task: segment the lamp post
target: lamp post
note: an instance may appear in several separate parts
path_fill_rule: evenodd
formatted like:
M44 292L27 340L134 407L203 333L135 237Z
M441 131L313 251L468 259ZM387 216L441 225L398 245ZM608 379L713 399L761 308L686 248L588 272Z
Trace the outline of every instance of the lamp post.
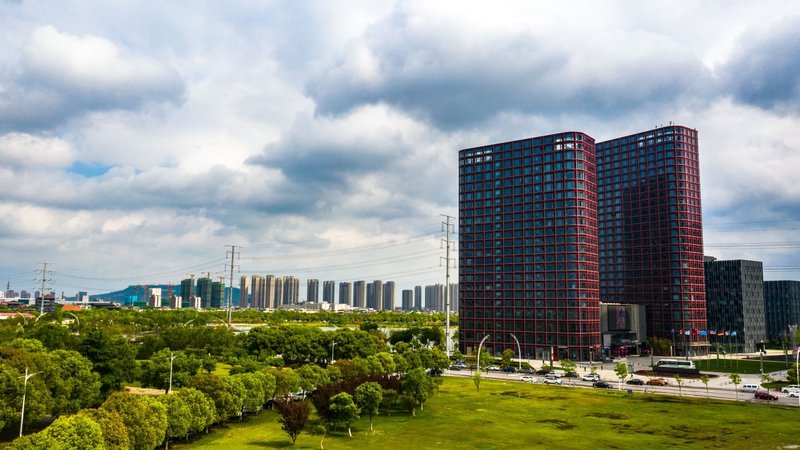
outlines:
M509 333L510 335L515 341L517 345L518 349L519 361L519 365L518 367L521 372L521 364L522 360L521 347L519 342L517 338L513 333Z
M174 355L174 352L171 352L170 361L170 369L169 382L169 386L167 392L168 395L171 391L172 386L173 370L173 362L177 355Z
M27 383L30 378L41 372L37 372L30 374L28 373L28 369L26 366L25 375L21 378L24 378L24 383L22 404L21 413L20 425L20 429L19 436L21 437L23 434L24 415L25 409L26 399Z
M480 371L480 364L481 350L483 343L491 336L487 334L482 339L479 344L477 356L476 361L477 372L479 373Z
M332 341L331 350L331 358L330 362L333 363L334 361L334 351L336 343L335 341Z

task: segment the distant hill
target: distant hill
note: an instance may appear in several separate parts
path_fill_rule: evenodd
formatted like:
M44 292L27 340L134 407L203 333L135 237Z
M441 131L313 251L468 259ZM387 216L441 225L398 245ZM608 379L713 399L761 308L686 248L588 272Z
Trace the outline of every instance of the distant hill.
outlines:
M101 294L91 295L90 300L94 301L101 300L117 302L123 305L130 305L137 300L137 286L132 285L120 290ZM163 299L167 298L168 285L160 284L162 285L148 285L147 288L161 288ZM233 290L233 305L238 307L239 293L239 289L234 287ZM146 302L146 293L139 287L138 294L138 302ZM181 287L179 284L172 287L173 295L182 296ZM228 289L226 288L224 298L227 298Z

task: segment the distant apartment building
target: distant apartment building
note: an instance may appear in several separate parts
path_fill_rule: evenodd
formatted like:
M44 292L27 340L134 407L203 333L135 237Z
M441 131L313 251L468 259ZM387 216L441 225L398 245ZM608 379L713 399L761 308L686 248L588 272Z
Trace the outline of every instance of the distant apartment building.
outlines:
M251 278L247 276L240 276L239 298L238 303L240 308L252 308L253 306L250 302L250 283Z
M796 325L800 324L800 281L790 280L764 281L764 291L766 314L766 319L767 335L768 339L775 341L782 341L788 334L790 325ZM791 344L791 338L789 337L789 341Z
M396 305L395 299L396 293L396 283L393 281L387 281L384 285L383 289L382 304L383 302L382 309L385 310L393 311Z
M319 303L319 279L307 279L306 301L308 302Z
M376 280L367 285L367 307L376 310L381 310L383 306L383 289L384 285L381 280Z
M162 288L148 288L147 296L148 298L148 306L154 308L161 308L162 304Z
M414 301L413 290L407 289L406 290L402 290L401 295L401 307L403 311L412 311L414 308Z
M293 276L283 276L283 304L287 304L292 305L300 303L299 298L299 288L300 284L299 279Z
M342 304L353 305L353 284L349 282L341 282L339 285L339 303Z
M216 282L211 282L211 295L210 308L221 308L224 304L224 292L225 286L223 282L220 281Z
M425 309L432 311L444 311L444 285L437 283L437 284L425 286Z
M414 289L414 309L420 312L423 308L423 290L422 286L415 286Z
M200 297L201 301L202 308L211 308L212 306L211 302L212 296L212 282L211 278L205 277L197 279L196 292L197 297Z
M367 308L367 283L361 280L353 282L353 301L352 306L358 308Z
M766 340L766 325L763 265L761 261L731 260L722 261L714 260L705 260L705 287L708 323L708 328L716 331L723 330L728 335L723 339L715 334L710 341L737 345L738 351L755 352L759 342ZM702 330L707 329L703 325Z
M192 277L181 281L181 285L180 292L181 294L182 308L189 308L193 306L193 300L195 297L195 287L194 278Z
M335 287L336 283L332 280L324 280L323 283L323 293L322 298L323 302L331 303L335 303Z

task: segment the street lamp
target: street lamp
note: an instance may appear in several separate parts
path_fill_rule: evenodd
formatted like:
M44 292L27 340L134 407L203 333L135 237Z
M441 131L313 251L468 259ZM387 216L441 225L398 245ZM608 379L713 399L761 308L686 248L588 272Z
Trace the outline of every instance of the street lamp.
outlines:
M332 341L331 350L331 358L330 363L332 364L334 361L334 351L336 343L335 341Z
M24 413L25 412L26 396L27 385L28 379L32 377L41 372L37 372L30 374L28 373L28 369L26 366L25 375L21 378L24 378L24 384L22 406L21 410L20 429L19 436L21 437L23 435Z
M476 365L477 369L477 372L480 373L480 362L481 350L483 343L491 336L487 334L483 338L480 342L479 345L478 349Z
M175 352L171 352L170 361L170 369L169 382L169 386L167 391L168 395L171 392L173 375L173 361L178 356L173 353Z
M518 348L519 360L519 369L521 372L521 366L522 358L521 347L519 342L517 338L513 333L509 333L511 337L515 340L516 343Z

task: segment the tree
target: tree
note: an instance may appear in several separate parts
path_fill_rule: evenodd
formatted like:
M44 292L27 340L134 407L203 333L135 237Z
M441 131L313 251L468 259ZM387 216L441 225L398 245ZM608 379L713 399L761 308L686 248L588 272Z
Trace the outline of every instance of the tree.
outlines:
M228 417L237 416L242 419L244 408L245 398L247 394L247 390L241 378L237 376L229 376L222 379L227 389L226 390L232 395L233 402L230 408L227 412Z
M112 335L105 331L97 328L88 330L83 336L78 346L78 351L92 362L94 371L100 375L101 387L101 396L105 397L110 393L120 389L124 381L134 379L136 365L134 349L128 341L120 335Z
M417 404L416 399L409 393L404 393L399 396L398 401L402 408L410 412L415 417L415 411Z
M361 410L369 415L370 423L370 431L373 432L373 415L378 414L379 408L383 398L383 391L380 385L374 382L367 382L358 386L355 391L355 401Z
M787 381L791 384L800 384L800 383L797 376L798 372L798 366L795 362L795 364L791 364L790 368L787 371Z
M274 397L276 388L276 379L274 375L270 373L265 371L255 373L255 375L260 378L263 386L264 392L264 397L262 405L265 404Z
M49 353L52 362L59 368L59 377L48 381L52 393L53 401L51 412L54 415L65 413L75 413L84 408L96 406L100 401L100 376L93 371L92 363L85 357L76 351L66 350L56 350Z
M44 430L38 433L19 438L6 448L13 449L37 449L60 450L103 450L103 438L101 427L89 417L84 415L76 415L72 416L59 418Z
M304 429L308 419L310 408L307 401L295 401L290 399L280 398L275 401L275 406L280 416L278 420L282 426L281 428L288 434L292 441L293 446L296 439Z
M614 366L614 371L618 378L618 387L621 391L621 384L624 379L628 376L628 367L626 363L621 361Z
M341 424L347 427L348 435L352 438L351 425L352 423L359 419L360 415L359 409L354 402L353 397L349 394L345 392L332 396L329 403L330 419L334 424Z
M434 369L441 370L447 369L450 365L450 360L447 356L446 352L440 348L437 347L432 350L432 364L430 368Z
M169 448L169 442L171 438L181 438L188 435L191 425L192 420L191 416L192 412L184 397L177 395L166 394L158 397L158 399L166 408L167 425L166 432L166 447Z
M709 376L705 374L703 374L700 376L700 380L705 386L707 394L707 400L709 397L708 384L710 380Z
M149 396L132 394L127 392L115 392L104 402L101 408L117 412L120 416L127 430L131 448L135 450L151 450L160 444L164 439L167 429L166 407L156 399Z
M253 373L245 373L231 376L231 377L240 380L245 390L245 394L243 398L243 408L245 412L256 412L260 411L265 403L265 393L264 384L261 377Z
M172 365L172 387L175 388L186 386L190 378L199 372L202 362L198 359L182 351L171 351L168 347L153 354L149 360L144 362L141 366L142 370L140 379L144 387L152 387L165 389L165 393L169 388L170 384L170 365Z
M561 365L562 369L566 372L575 372L576 368L576 364L573 360L569 359L565 359L561 361Z
M389 389L383 388L383 400L381 405L390 417L391 416L391 412L399 395L397 390L393 389Z
M480 371L476 370L472 378L475 385L478 393L480 392L481 376L481 375Z
M408 373L403 381L404 392L408 392L418 403L422 411L424 408L424 403L433 393L437 389L437 385L433 381L425 372L423 368L417 368Z
M767 388L767 393L771 392L770 391L770 384L774 382L775 380L768 373L764 373L760 375L761 383L761 385Z
M736 400L738 400L738 386L741 382L741 376L737 373L729 373L729 378L731 382L735 386Z
M175 391L173 395L181 397L189 408L190 412L189 433L198 433L206 429L216 421L216 409L212 399L201 391L193 388L183 388Z
M225 382L220 378L211 374L198 374L190 379L189 386L201 391L211 399L215 408L215 422L221 422L237 412L235 403L236 401L233 396L229 391Z
M21 403L23 387L21 376L17 370L4 364L0 364L0 403L0 430L4 429L16 419L18 420Z
M676 373L674 377L675 380L678 385L679 389L679 396L683 395L682 394L682 384L685 382L679 373Z
M100 408L94 408L80 410L78 415L83 415L89 417L99 425L102 432L103 440L103 450L127 450L130 446L130 442L128 436L128 431L122 421L122 417L117 412Z
M330 381L329 375L327 370L315 364L307 364L302 366L295 371L298 377L300 386L305 392L310 392L318 387L329 383Z
M327 429L323 424L319 423L312 427L311 434L319 436L321 436L320 445L320 449L323 450L324 448L324 439L327 433Z
M507 367L511 365L512 360L514 356L514 352L513 349L506 348L508 349L504 349L501 355L502 366Z

